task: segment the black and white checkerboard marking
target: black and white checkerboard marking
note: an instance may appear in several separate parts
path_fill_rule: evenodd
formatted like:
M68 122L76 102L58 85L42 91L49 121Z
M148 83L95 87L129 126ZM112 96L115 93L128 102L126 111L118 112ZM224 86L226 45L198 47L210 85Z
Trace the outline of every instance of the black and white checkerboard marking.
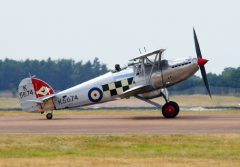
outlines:
M130 78L129 78L122 80L118 81L108 84L102 85L102 86L104 97L109 97L122 94L124 92L129 89L133 87L134 83L133 85L133 77Z

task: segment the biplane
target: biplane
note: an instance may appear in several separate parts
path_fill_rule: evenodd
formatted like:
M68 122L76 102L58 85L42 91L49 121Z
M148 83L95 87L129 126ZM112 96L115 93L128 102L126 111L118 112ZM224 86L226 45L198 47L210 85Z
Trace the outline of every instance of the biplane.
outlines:
M163 58L164 49L160 49L150 52L141 54L141 55L130 60L130 63L125 67L121 68L119 64L115 65L115 70L65 90L56 93L50 85L43 81L33 76L24 79L20 82L18 90L19 96L19 100L23 110L26 110L31 112L46 113L46 119L53 119L53 111L56 110L79 107L101 103L119 99L134 97L138 99L151 104L162 110L162 113L165 118L175 118L178 114L180 109L178 104L175 102L170 100L167 88L183 81L194 75L200 68L201 74L206 87L206 90L211 98L211 94L204 65L209 61L202 57L201 51L199 45L195 30L193 28L195 47L197 56L196 58L192 58L173 60L167 60ZM165 104L162 105L151 100L157 97L163 97Z

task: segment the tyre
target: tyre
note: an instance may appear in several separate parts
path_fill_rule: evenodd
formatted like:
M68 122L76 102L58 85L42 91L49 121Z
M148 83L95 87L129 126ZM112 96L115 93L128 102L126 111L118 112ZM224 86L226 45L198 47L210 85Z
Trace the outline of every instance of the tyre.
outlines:
M52 119L53 116L52 113L48 113L46 116L47 119Z
M178 115L179 111L179 107L177 103L173 101L168 101L170 102L165 103L162 108L162 113L165 118L174 118Z

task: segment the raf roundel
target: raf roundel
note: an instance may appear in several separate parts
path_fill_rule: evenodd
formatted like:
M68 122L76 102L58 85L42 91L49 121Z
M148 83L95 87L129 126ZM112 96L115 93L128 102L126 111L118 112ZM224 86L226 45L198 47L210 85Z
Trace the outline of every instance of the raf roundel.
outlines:
M102 99L103 95L102 91L98 88L97 87L93 87L95 88L90 89L88 93L88 97L90 101L94 102L98 102Z

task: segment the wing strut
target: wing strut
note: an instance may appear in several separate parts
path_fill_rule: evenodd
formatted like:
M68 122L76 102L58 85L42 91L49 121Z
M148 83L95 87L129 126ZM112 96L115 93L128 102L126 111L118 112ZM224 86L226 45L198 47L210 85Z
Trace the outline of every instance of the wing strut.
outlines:
M159 59L161 57L160 53L157 53L154 60L151 70L150 74L149 75L148 84L150 82L153 71L153 70L155 66L158 55L159 55Z

